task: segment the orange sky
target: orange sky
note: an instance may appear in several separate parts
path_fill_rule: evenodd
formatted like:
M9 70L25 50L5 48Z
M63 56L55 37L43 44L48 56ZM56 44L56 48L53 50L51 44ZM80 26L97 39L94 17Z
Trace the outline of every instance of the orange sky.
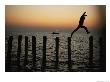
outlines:
M101 23L99 13L97 10L97 6L71 6L73 5L68 6L64 5L66 6L56 6L58 5L54 6L49 5L47 6L40 6L42 5L36 6L26 6L20 5L16 6L12 5L12 6L7 5L6 8L5 12L6 14L5 13L6 19L5 17L6 23L6 25L12 25L30 27L41 27L46 28L44 27L53 28L72 28L77 26L81 15L86 11L88 16L86 17L84 25L89 28L92 27L100 27Z

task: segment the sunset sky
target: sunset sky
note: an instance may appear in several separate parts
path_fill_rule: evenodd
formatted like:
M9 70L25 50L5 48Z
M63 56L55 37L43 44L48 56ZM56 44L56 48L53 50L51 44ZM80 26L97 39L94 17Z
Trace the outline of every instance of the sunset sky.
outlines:
M104 21L106 20L104 16L105 16L106 12L105 14L105 6L91 6L93 5L89 6L88 5L84 6L80 6L76 5L77 6L68 5L62 6L56 5L52 6L52 5L43 6L41 5L37 6L25 5L27 6L19 5L6 5L5 10L5 23L6 27L11 29L11 27L18 28L18 27L23 28L21 27L26 28L32 28L49 29L69 29L76 28L79 22L80 16L84 13L82 12L86 12L87 16L85 20L84 25L89 28L99 28L103 26L105 22Z

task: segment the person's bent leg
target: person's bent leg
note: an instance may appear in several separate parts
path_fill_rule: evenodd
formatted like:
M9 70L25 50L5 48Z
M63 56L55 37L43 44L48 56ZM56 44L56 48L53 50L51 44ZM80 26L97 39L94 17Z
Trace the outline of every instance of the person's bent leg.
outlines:
M82 26L86 31L88 35L90 33L87 28L88 27Z
M71 34L71 38L73 34L73 33L77 31L80 27L78 26Z

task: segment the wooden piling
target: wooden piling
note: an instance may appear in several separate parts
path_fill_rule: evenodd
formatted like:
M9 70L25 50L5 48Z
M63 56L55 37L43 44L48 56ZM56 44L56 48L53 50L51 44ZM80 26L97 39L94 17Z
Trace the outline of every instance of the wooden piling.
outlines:
M36 70L36 37L34 36L32 36L32 50L33 62L33 69Z
M22 35L19 35L18 38L18 43L17 56L17 70L20 71L20 61L21 49L21 45L22 39Z
M25 36L25 51L24 62L24 66L25 68L28 63L28 59L27 61L28 57L28 38L29 37Z
M71 58L71 37L68 37L68 69L70 72L72 67Z
M59 55L59 37L56 37L55 41L56 39L56 49L55 47L56 54L56 58L55 67L56 71L58 71L58 67Z
M106 49L105 48L107 47L103 46L107 43L104 43L103 39L100 37L99 40L99 48L100 46L99 50L100 58L99 57L100 70L101 71L105 72L106 70Z
M92 67L93 67L93 36L90 36L89 39L89 66Z
M8 42L8 46L7 55L5 61L6 61L5 64L5 71L8 72L12 70L10 70L11 62L11 58L12 46L13 36L10 36Z
M45 36L43 36L43 53L42 62L41 71L44 72L46 68L46 45L47 37Z

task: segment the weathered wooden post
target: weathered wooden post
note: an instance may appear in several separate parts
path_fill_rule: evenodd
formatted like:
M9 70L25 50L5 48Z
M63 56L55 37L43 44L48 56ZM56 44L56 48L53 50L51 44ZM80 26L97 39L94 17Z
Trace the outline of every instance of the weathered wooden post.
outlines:
M105 53L106 49L105 48L107 47L104 46L105 44L102 38L100 36L99 41L100 50L99 48L100 57L99 61L100 65L100 69L102 69L99 71L106 71L106 51Z
M42 62L41 71L44 72L46 68L46 45L47 37L45 36L43 36L43 53Z
M55 67L56 71L58 71L58 67L59 55L58 57L59 53L59 37L56 37L55 41L56 39L56 49L55 47L56 54L56 58Z
M93 36L90 36L89 39L89 67L93 67Z
M25 51L24 62L24 66L25 68L28 63L28 59L27 61L28 55L28 38L29 37L25 36ZM25 70L26 72L26 69Z
M68 37L68 70L71 71L72 71L71 68L72 68L71 55L71 37Z
M20 60L21 48L22 36L23 35L19 35L18 38L18 43L17 56L17 69L19 72L20 68Z
M32 49L33 61L33 69L36 70L36 37L34 36L32 36Z
M5 66L5 71L8 72L12 70L10 70L11 62L11 58L12 46L13 36L10 36L8 42L8 46L7 55L5 61L6 61L5 65L6 67Z

